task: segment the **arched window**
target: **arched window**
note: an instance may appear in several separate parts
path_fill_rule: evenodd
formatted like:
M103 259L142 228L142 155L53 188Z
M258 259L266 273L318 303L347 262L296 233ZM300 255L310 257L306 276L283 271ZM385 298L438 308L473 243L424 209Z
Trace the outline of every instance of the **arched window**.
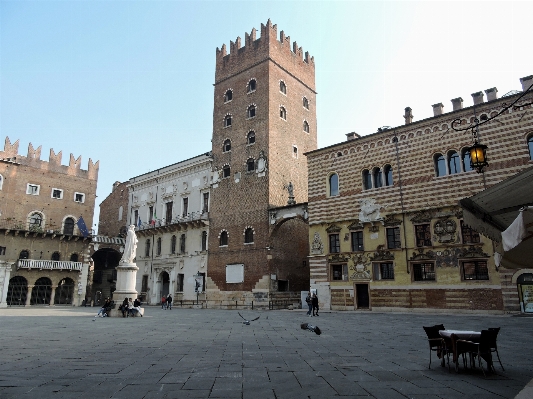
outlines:
M224 97L224 101L225 103L231 101L232 99L232 94L233 94L231 89L228 89L225 94Z
M385 165L384 170L384 176L383 174L384 180L384 185L387 186L392 186L393 184L393 180L392 167L389 165Z
M24 277L20 276L15 276L9 280L8 290L6 299L7 305L11 306L16 305L25 305L27 297L27 293L28 289L27 285L27 281Z
M309 133L309 125L307 121L304 121L303 124L303 128L304 132Z
M280 81L280 92L284 94L286 94L286 90L287 91L285 83L282 81Z
M223 152L227 152L231 150L231 141L230 139L226 139L224 142L223 147Z
M181 234L180 239L180 253L185 253L186 247L186 238L185 234Z
M303 106L305 109L309 109L309 102L307 98L305 97L303 97Z
M232 125L232 115L226 115L224 121L224 127L228 127Z
M71 253L70 260L72 262L78 262L79 258L78 254L77 253L73 253L72 255Z
M71 278L64 278L59 282L57 287L55 291L54 304L72 304L74 295L75 283Z
M206 251L207 249L207 231L202 231L201 240L201 249L202 251Z
M339 194L339 182L338 175L335 173L329 177L329 196L338 196Z
M150 249L151 243L150 239L147 239L145 242L145 257L149 257L150 255Z
M252 228L246 228L244 236L245 236L245 243L253 243L254 241L254 232Z
M74 219L69 217L64 220L63 233L63 234L68 235L73 235L74 233L74 224L75 226Z
M51 259L53 261L60 261L60 253L56 251L52 254Z
M434 157L434 162L435 172L437 177L446 175L446 162L444 156L440 154L436 154Z
M29 230L32 231L41 231L43 226L43 215L37 212L35 212L30 215L29 220Z
M250 131L247 136L247 144L254 144L255 142L255 133L254 131Z
M362 173L363 185L364 189L367 190L372 188L372 180L371 175L369 171L365 169Z
M175 254L176 253L176 249L177 239L175 235L174 234L171 238L171 254Z
M471 160L470 153L467 148L462 151L462 156L463 170L464 172L468 172L473 170L471 164Z
M457 174L461 172L460 159L459 155L458 153L454 151L450 151L448 154L448 167L451 175L452 174Z
M252 104L247 109L247 118L252 118L256 116L256 106Z
M230 166L228 165L224 165L223 168L223 177L225 178L230 177L231 173Z
M255 169L255 160L253 158L249 158L247 161L247 171L249 172L253 172Z
M533 135L530 135L528 138L527 142L528 144L528 148L529 152L530 160L533 160ZM0 183L0 189L1 187L1 181ZM0 177L1 179L1 175Z
M228 244L228 235L227 231L222 231L220 235L220 246L227 246Z
M28 250L22 250L19 254L19 259L29 259L29 257L30 255Z
M255 79L251 79L248 83L247 88L247 93L250 93L256 90L256 81Z
M161 237L158 237L157 240L156 255L161 255L161 249L162 241Z
M383 186L382 171L380 168L374 168L373 171L373 178L374 186L375 188L379 188Z
M286 111L284 107L280 107L280 117L285 120L286 120Z

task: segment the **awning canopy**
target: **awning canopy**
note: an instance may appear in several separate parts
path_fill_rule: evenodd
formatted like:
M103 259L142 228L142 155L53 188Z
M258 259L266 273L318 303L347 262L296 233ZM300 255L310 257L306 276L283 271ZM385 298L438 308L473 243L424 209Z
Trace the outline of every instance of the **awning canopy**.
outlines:
M471 197L460 200L460 204L463 209L463 216L464 222L475 230L497 242L502 242L502 232L506 231L513 224L513 226L522 223L523 231L518 233L522 238L515 247L505 252L501 261L501 265L508 268L519 268L532 267L533 261L533 166ZM520 216L520 223L512 223Z

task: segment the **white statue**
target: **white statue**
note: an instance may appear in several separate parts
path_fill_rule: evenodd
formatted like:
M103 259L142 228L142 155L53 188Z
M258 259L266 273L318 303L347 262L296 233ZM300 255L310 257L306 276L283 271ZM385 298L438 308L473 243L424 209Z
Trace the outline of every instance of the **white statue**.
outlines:
M131 264L136 256L136 251L138 240L135 233L135 225L130 225L128 229L124 251L120 263Z
M359 201L361 210L359 214L359 218L360 222L371 222L384 220L383 219L380 214L380 210L382 207L376 203L375 199L363 199Z

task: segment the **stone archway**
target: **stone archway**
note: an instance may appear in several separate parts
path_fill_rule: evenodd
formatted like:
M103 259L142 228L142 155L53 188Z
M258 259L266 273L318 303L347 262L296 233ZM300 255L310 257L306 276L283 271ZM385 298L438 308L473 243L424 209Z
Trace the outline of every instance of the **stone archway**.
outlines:
M92 272L92 278L90 281L90 291L87 295L95 304L97 301L96 294L99 292L103 298L111 297L116 287L116 278L117 274L116 269L122 256L120 252L111 248L101 248L94 252L92 256L94 264L94 269Z
M8 290L7 295L6 302L8 306L24 306L26 303L28 287L28 283L25 277L19 276L15 276L9 280Z
M34 284L31 294L30 305L49 305L51 297L52 289L52 284L51 280L47 277L40 277Z
M55 305L72 305L73 301L75 286L75 282L70 278L63 278L59 283L55 291L55 295L54 302Z
M162 271L159 276L158 279L159 290L160 294L159 293L159 298L162 298L162 296L167 296L170 292L170 277L167 271Z

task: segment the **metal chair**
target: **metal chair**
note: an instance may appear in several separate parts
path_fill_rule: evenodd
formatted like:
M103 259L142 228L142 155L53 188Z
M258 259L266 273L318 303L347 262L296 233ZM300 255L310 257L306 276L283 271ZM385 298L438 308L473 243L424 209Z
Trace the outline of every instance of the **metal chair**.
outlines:
M430 351L430 355L429 368L431 368L431 352L434 351L438 353L436 354L442 356L442 361L441 365L444 366L444 355L448 356L447 348L444 339L440 336L439 331L445 329L443 325L434 325L436 326L426 327L424 326L423 328L426 333L428 340ZM448 360L448 367L449 365L449 358Z
M495 352L497 356L498 360L503 371L505 371L501 361L499 355L497 347L497 336L500 330L500 328L489 328L488 330L493 332L494 333L489 336L491 340L489 344L491 352Z
M458 343L464 344L469 346L470 350L469 351L471 355L471 361L474 356L477 356L479 366L482 370L485 377L486 374L481 361L482 357L486 361L487 365L487 372L493 371L495 372L494 366L492 360L492 349L494 346L499 329L490 329L488 330L482 330L479 342L475 342L463 340L458 340Z

